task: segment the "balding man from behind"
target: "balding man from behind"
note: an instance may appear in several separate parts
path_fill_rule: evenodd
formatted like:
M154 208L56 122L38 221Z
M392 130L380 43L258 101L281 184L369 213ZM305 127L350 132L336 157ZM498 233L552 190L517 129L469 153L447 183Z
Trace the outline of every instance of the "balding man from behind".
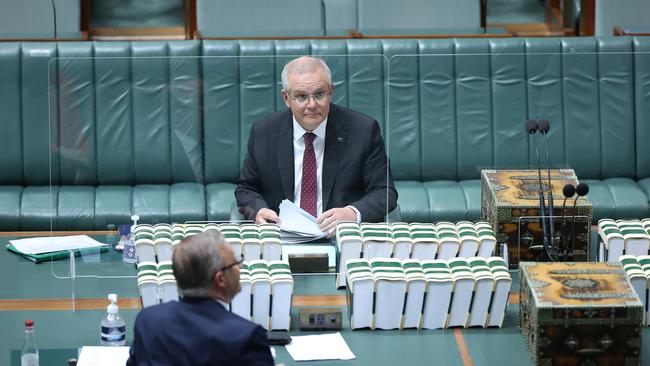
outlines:
M273 361L263 328L230 312L226 306L240 290L239 275L239 266L241 262L235 258L232 248L218 231L208 230L202 233L185 239L173 249L173 271L176 278L181 300L153 306L144 309L138 314L134 327L134 339L126 366L145 365L231 365L235 366L256 365L273 365Z

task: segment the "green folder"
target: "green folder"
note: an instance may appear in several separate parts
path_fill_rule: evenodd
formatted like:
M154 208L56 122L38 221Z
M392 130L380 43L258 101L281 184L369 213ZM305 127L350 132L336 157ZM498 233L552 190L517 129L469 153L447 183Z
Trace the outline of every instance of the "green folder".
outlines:
M38 254L28 254L21 252L12 245L10 244L5 245L9 251L22 256L35 263L39 263L49 261L69 258L69 250L50 252ZM88 248L74 250L74 256L80 256L87 253L100 253L107 252L109 247L108 245L100 247Z

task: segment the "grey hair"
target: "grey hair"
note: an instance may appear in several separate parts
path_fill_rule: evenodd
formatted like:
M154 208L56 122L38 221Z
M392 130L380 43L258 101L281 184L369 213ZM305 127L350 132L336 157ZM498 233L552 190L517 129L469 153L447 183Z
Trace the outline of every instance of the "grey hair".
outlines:
M298 74L313 72L319 67L325 74L328 85L332 85L332 79L331 72L327 64L320 58L309 56L303 56L289 61L284 67L281 75L282 87L287 92L291 91L288 82L288 75L291 73L300 73ZM311 62L303 62L307 60L311 60Z
M212 294L213 278L216 271L223 267L223 260L219 248L227 243L221 233L215 230L206 230L205 232L183 239L180 244L174 247L172 262L173 272L177 282L179 294L183 297L208 297Z

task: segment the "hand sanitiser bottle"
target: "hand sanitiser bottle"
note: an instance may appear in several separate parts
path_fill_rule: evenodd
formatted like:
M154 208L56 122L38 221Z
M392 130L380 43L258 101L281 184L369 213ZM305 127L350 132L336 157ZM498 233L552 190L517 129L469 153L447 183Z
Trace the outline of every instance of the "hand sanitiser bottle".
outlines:
M125 321L120 316L118 312L117 299L117 294L109 294L107 299L111 302L107 307L107 314L101 323L101 346L125 346Z
M34 322L31 320L26 320L24 324L25 324L25 338L23 346L21 353L21 366L39 366L39 352L36 345L34 333Z

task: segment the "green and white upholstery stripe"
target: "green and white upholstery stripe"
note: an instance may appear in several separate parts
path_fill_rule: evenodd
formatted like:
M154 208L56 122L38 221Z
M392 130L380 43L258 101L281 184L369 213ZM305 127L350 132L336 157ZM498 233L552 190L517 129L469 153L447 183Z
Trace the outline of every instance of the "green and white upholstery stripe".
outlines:
M450 282L452 279L451 272L447 261L439 260L426 260L421 262L424 274L427 282Z

